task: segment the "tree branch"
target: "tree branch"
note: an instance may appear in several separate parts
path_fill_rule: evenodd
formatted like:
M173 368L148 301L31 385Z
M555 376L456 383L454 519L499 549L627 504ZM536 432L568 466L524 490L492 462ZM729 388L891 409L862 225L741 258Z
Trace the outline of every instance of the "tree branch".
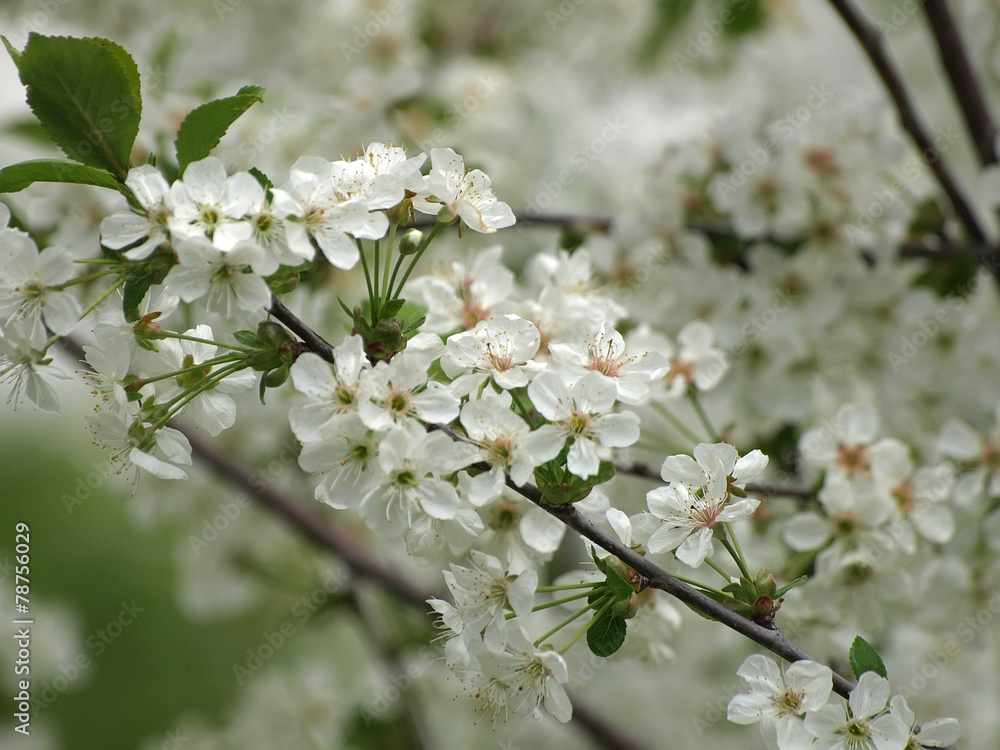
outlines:
M939 183L951 202L954 210L972 240L978 244L986 240L985 234L941 152L934 144L930 131L919 111L880 30L866 18L851 0L829 0L836 9L859 42L887 89L897 109L902 126L910 135L937 178Z
M790 642L779 631L765 628L739 615L693 588L679 581L651 562L595 526L571 505L553 506L546 503L539 488L529 483L519 488L506 473L506 484L514 491L535 504L606 551L614 555L646 578L649 586L659 589L683 602L695 610L714 619L790 662L814 659ZM846 698L855 685L835 672L833 679L835 692ZM319 335L310 330L309 336L326 345L316 352L330 363L334 361L331 347ZM446 425L431 425L429 429L438 429L457 440L465 440ZM492 467L482 462L472 466L486 471ZM299 326L309 327L292 316Z
M223 478L238 486L300 531L313 542L340 558L356 578L367 580L408 604L427 614L436 614L426 601L438 594L423 590L406 580L394 569L386 568L357 545L332 528L322 516L269 485L262 487L250 468L228 456L200 434L171 420L170 427L184 433L191 445L193 454L210 466ZM601 747L610 750L646 750L640 745L585 706L574 704L572 720ZM289 311L277 298L272 297L272 314L288 326L287 320L293 322L293 330L314 347L314 351L328 361L333 362L332 346ZM85 364L83 346L67 336L58 342L73 356Z
M947 74L956 97L963 113L966 124L976 146L980 162L983 166L998 162L995 146L997 127L992 117L978 77L973 67L959 30L946 0L926 0L922 5L937 46L942 66Z

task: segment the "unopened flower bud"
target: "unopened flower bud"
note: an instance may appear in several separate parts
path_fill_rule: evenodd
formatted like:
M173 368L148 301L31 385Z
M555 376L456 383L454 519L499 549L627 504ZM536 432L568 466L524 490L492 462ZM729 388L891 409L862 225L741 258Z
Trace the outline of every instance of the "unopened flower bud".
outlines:
M404 234L399 243L399 251L400 255L406 256L414 254L418 251L424 239L424 235L419 229L411 229Z

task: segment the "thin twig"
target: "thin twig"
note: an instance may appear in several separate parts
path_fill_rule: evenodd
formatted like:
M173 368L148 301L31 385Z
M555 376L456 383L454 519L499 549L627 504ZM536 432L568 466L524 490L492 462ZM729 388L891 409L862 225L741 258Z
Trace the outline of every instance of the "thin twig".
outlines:
M565 227L585 231L592 231L602 233L608 233L612 225L612 219L608 217L567 214L534 214L526 211L514 213L517 225ZM432 217L418 219L401 226L400 229L423 229L433 226L437 221Z
M938 49L940 59L962 111L966 124L975 144L982 166L998 162L995 146L997 127L990 112L979 78L973 67L960 32L946 0L924 0L924 10Z
M880 30L870 22L851 0L830 0L831 5L836 9L859 42L887 89L897 109L902 126L910 135L949 199L958 217L973 241L979 243L985 241L986 236L970 205L938 148L934 144L930 131L918 109Z
M508 476L507 486L560 520L575 531L618 558L646 579L650 587L660 590L678 599L693 609L712 618L791 663L800 660L816 661L788 640L777 630L768 629L745 618L670 575L647 559L596 527L572 505L552 506L546 503L540 491L530 483L518 488ZM833 673L833 689L846 699L855 685L837 673Z
M386 568L358 546L331 527L321 516L269 485L261 487L255 472L217 449L215 445L197 432L171 421L170 426L184 434L191 445L193 454L210 466L225 479L244 489L249 495L283 518L322 548L338 556L357 578L367 580L422 612L434 615L434 611L428 604L428 599L441 597L438 593L423 590L403 578L396 569ZM572 720L601 747L607 750L646 750L585 706L574 704ZM333 347L273 297L272 314L288 326L286 319L293 322L295 332L312 346L317 354L333 363ZM59 343L75 358L82 360L85 354L81 345L71 338L62 338Z
M272 295L272 303L269 313L302 339L312 351L331 363L334 361L333 348L330 344L296 316L280 301L276 295Z
M778 630L771 630L756 624L676 579L651 562L595 526L571 505L553 506L546 503L540 490L531 483L518 487L507 474L505 483L514 491L537 505L606 551L610 552L646 578L650 585L678 599L697 611L714 619L790 662L806 659L814 660L784 637ZM854 686L850 681L834 673L834 689L846 699ZM430 429L438 429L458 440L465 440L446 425L432 425ZM316 351L329 362L333 362L332 348L328 344L322 349L330 354ZM472 467L487 471L492 467L482 461ZM310 330L309 336L323 342L322 337ZM303 322L298 324L308 328Z
M808 489L775 484L761 483L748 483L745 488L748 493L769 496L778 496L789 497L801 500L811 500L816 498L815 493ZM643 463L637 462L633 463L614 463L616 473L641 477L661 481L660 473L653 468Z

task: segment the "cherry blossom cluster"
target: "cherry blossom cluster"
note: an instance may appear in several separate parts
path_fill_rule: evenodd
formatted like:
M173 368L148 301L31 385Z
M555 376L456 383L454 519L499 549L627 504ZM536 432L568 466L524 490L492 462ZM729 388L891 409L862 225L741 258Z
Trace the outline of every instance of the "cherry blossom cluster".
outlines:
M890 681L871 670L863 673L845 705L833 700L830 668L813 661L797 661L781 671L772 659L759 655L750 655L736 672L749 687L749 692L735 695L728 704L728 720L738 724L758 724L766 747L772 750L849 750L855 748L877 748L881 750L904 750L945 747L959 739L958 723L952 718L938 719L918 724L904 697L898 694L890 699Z

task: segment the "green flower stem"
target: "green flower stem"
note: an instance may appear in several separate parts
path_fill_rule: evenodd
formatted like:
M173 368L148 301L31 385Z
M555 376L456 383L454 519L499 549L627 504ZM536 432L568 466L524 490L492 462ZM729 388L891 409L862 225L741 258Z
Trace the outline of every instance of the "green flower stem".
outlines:
M395 246L395 238L398 225L393 222L390 227L387 249L383 272L383 276L381 288L382 300L381 304L389 301L389 269L392 253Z
M721 436L715 430L710 421L693 388L689 388L687 392L688 397L707 432L711 440L716 443L721 442Z
M749 580L753 580L753 578L748 571L747 566L742 557L732 545L727 538L721 538L720 540L722 544L739 567L741 574Z
M507 391L511 395L512 401L528 423L532 430L536 429L536 425L530 414L517 395L513 390Z
M184 392L167 404L167 415L157 424L156 429L160 429L166 425L168 421L178 414L183 408L199 394L216 386L224 378L247 367L246 363L241 361L213 373L194 388Z
M672 574L674 578L680 581L707 593L714 594L721 597L728 597L729 595L721 591L694 580L676 574Z
M117 289L125 283L127 277L122 275L90 305L80 314L80 320L84 319L92 312Z
M586 591L550 602L535 606L532 610L533 612L538 611L581 599L585 598L591 595L591 592Z
M50 288L61 291L69 287L83 283L86 283L108 275L120 273L118 268L108 269L84 275L70 280L61 284L50 287Z
M536 588L536 593L543 593L586 588L593 588L602 584L604 581L593 581L595 582L565 585L551 586L540 586Z
M378 323L378 307L376 303L375 295L363 246L360 239L356 239L356 243L358 248L367 286L369 298L371 317L371 324L373 328Z
M685 437L692 442L692 445L696 445L702 441L678 418L664 405L656 401L652 401L651 404L655 410L659 413Z
M417 252L413 255L413 259L408 267L391 299L397 299L414 268L417 264L425 251L440 230L443 225L440 223L436 223L433 228L421 244ZM396 274L395 269L390 284L394 284ZM400 267L398 263L396 270ZM401 261L403 256L399 256Z
M724 523L725 530L732 541L733 546L738 557L738 562L742 560L741 571L745 571L747 567L746 559L740 545L731 523Z
M592 592L586 591L577 594L533 607L532 612L536 612L585 598L590 596ZM509 620L513 619L517 616L515 612L509 612L505 614L505 619Z
M612 605L614 601L614 597L610 591L597 602L581 609L557 625L534 642L536 647L560 630L592 609L597 608L599 604L601 607L598 614Z
M378 309L381 309L381 300L379 284L380 270L380 259L381 249L379 240L374 240L374 254L372 276L374 283L374 300Z
M166 331L164 331L157 336L159 337L190 341L198 343L202 343L236 351L243 352L249 352L254 351L249 348L193 336Z
M727 572L715 563L709 558L706 558L705 562L714 570L720 574L728 583L731 577Z
M591 619L574 637L557 651L560 655L564 654L596 623L602 614L606 611L614 604L615 600L614 596L609 594L608 598L603 605L595 613Z
M242 361L245 358L230 354L225 354L188 367L151 377L142 379L143 385L164 380L182 375L209 367Z
M94 258L92 259L74 259L73 262L77 264L109 265L115 265L122 266L122 261L108 258Z

